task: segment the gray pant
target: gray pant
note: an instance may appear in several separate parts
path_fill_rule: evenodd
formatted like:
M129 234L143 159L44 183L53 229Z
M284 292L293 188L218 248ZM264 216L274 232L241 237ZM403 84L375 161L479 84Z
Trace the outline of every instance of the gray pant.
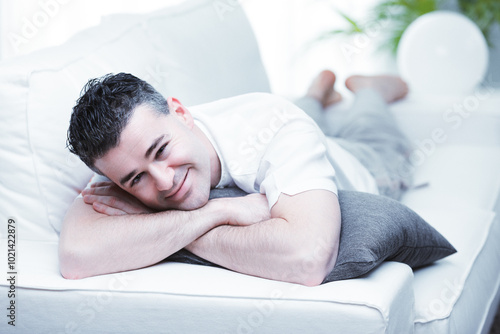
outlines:
M400 198L403 192L410 186L412 181L411 168L408 158L411 151L411 144L404 134L400 131L386 103L378 93L372 90L364 89L356 93L355 100L350 110L346 111L332 110L324 111L320 103L316 99L304 97L294 102L310 116L311 116L327 136L331 137L342 147L356 157L375 178L380 194L396 199Z

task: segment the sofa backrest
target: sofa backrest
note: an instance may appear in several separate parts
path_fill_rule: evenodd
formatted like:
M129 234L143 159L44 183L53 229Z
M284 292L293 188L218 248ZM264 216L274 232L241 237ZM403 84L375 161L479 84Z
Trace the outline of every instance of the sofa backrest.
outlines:
M18 225L17 238L33 240L56 240L67 208L92 176L92 172L66 148L66 136L71 111L83 86L89 79L109 73L129 72L149 82L166 96L174 96L188 106L253 91L269 91L269 83L262 64L254 35L241 7L235 1L221 8L221 1L203 0L189 0L179 5L144 15L115 15L103 21L100 25L81 32L63 45L38 52L0 64L0 193L0 221L6 223L9 218L14 218Z

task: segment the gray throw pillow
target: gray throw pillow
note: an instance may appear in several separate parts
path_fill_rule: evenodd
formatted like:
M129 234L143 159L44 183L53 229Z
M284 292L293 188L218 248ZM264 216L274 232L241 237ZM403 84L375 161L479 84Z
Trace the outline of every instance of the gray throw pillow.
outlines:
M341 190L338 194L341 212L341 229L339 253L335 267L322 283L353 278L367 273L385 260L405 263L415 269L443 258L456 252L455 248L438 232L411 209L399 202L387 197L358 192ZM218 266L182 249L165 260L196 264ZM242 190L235 188L218 189L211 192L211 198L237 196L246 195Z
M405 263L414 269L434 262L456 252L456 250L443 236L411 209L396 200L383 196L351 191L339 191L339 201L342 219L339 253L336 264L331 273L326 277L324 282L347 279L357 277L367 273L384 261L393 261Z

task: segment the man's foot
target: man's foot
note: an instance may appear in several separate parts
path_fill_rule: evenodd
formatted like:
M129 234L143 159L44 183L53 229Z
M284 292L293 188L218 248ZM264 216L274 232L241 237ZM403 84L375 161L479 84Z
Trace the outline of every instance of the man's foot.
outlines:
M379 76L365 76L355 75L347 78L345 84L348 89L355 93L362 89L369 88L378 92L388 104L403 98L408 94L408 86L400 77L396 76L383 75Z
M311 84L307 92L306 96L311 97L317 100L322 104L323 108L326 108L335 103L339 102L342 98L341 94L334 90L334 86L336 78L335 74L331 71L325 70L318 74Z

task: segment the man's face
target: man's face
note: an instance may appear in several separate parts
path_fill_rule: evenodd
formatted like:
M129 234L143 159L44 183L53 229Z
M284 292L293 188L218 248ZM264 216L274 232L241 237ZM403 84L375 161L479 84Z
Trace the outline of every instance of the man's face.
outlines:
M131 194L149 207L159 210L173 209L188 210L197 209L207 203L211 185L210 164L210 157L206 146L194 130L195 126L191 114L176 100L169 99L170 115L160 115L147 105L143 105L136 107L128 123L122 131L118 146L112 149L100 159L96 160L95 166L112 181Z

